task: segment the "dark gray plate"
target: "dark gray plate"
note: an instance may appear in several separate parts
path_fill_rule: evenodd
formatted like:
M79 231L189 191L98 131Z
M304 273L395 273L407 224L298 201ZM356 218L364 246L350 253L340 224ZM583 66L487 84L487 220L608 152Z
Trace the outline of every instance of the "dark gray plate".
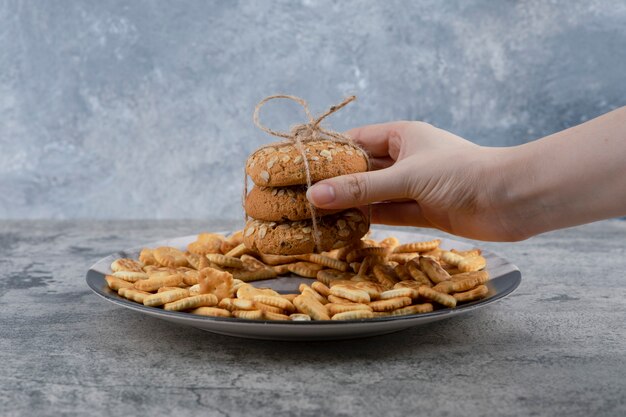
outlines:
M198 316L181 312L171 312L156 308L144 306L121 297L107 287L104 275L111 273L110 265L115 259L123 257L138 258L140 247L118 252L100 260L89 269L86 278L87 283L94 292L108 301L123 307L164 320L216 333L237 337L272 340L325 340L358 338L389 333L447 318L451 318L490 304L506 296L516 289L521 281L521 273L517 267L494 253L487 251L482 252L487 260L491 279L488 284L490 291L487 298L461 305L454 309L443 309L420 315L389 317L352 321L305 322L257 321L232 318L217 318ZM314 280L296 277L283 277L252 283L257 286L270 287L281 293L297 293L299 284L303 282L309 283ZM402 242L431 240L432 236L410 232L390 231L373 228L371 237L378 240L393 234ZM149 243L142 247L172 246L184 249L187 244L196 239L196 235L192 235L173 239ZM442 239L442 248L470 249L471 245L450 239Z

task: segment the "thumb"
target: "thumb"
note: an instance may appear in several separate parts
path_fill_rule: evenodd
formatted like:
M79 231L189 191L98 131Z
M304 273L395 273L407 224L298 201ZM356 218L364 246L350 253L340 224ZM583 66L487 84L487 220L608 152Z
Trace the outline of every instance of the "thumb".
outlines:
M388 168L374 171L340 176L321 181L311 186L307 192L307 198L316 207L328 209L340 209L349 208L386 200L399 199L407 197L406 188L406 183L402 174L396 165Z

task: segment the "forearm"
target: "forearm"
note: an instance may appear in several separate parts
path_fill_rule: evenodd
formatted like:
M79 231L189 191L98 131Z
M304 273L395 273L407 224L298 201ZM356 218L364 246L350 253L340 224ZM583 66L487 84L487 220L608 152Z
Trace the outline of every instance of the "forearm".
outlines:
M514 226L517 233L528 236L555 229L577 225L602 219L626 215L626 106L580 125L523 145L496 151L496 157L501 190L496 195L505 196L503 210L512 210L519 223ZM494 200L493 204L502 204Z

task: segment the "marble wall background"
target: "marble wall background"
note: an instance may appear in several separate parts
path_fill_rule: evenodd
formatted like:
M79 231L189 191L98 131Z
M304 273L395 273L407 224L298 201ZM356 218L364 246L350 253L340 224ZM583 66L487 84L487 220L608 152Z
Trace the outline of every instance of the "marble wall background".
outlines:
M309 100L314 111L321 111L347 94L358 94L359 100L329 121L335 129L397 119L423 119L482 144L502 146L521 143L589 119L626 103L626 1L575 0L473 1L325 1L234 1L100 0L47 2L0 0L0 218L241 218L242 167L247 154L270 138L252 126L251 115L254 104L266 95L282 92L299 95ZM278 129L302 120L298 107L279 103L266 110L264 121Z

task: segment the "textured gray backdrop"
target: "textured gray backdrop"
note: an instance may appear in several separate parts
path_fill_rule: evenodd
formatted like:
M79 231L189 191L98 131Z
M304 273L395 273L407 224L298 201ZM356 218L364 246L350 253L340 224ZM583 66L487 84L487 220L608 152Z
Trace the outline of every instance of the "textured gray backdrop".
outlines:
M242 167L247 154L270 138L254 128L250 116L257 100L278 92L300 95L317 111L353 92L360 99L329 121L335 129L397 119L423 119L482 144L503 146L524 142L578 123L626 103L626 1L313 1L34 1L0 0L0 218L174 218L241 217ZM266 108L265 122L282 129L302 119L297 107L279 104Z

